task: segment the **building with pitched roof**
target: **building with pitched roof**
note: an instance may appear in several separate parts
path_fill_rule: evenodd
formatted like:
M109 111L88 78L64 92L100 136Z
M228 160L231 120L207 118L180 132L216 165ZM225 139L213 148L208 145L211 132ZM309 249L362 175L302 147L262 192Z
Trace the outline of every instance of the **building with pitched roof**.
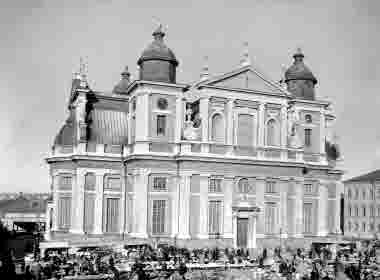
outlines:
M127 67L122 74L122 78L111 93L95 91L88 84L85 70L74 77L67 120L58 133L47 161L52 179L53 202L51 208L52 228L49 228L51 242L58 241L84 243L96 240L162 240L190 246L217 245L253 248L263 246L270 241L273 247L281 239L306 240L336 236L340 227L339 202L343 187L341 181L342 171L339 166L338 146L332 138L335 117L329 102L317 99L315 95L317 80L304 63L304 55L299 49L294 56L294 63L286 72L280 83L270 79L250 62L248 51L244 51L243 58L239 67L222 75L212 76L206 64L202 69L200 80L189 85L176 82L177 58L164 41L165 34L160 26L153 34L154 40L143 52L138 61L140 71L139 78L131 81Z
M344 214L345 227L344 231L345 235L354 238L373 238L380 237L380 170L376 170L366 174L355 177L348 180L344 181L344 191L345 189L344 198L345 201Z

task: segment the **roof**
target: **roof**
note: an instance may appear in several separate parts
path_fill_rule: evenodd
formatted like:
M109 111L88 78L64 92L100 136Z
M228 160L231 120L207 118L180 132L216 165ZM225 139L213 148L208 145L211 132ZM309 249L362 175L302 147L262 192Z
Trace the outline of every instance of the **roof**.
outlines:
M313 82L315 85L317 82L317 80L309 68L304 64L303 60L304 56L300 49L298 49L296 54L294 54L294 63L286 70L285 75L285 81L296 80L309 80Z
M345 181L343 182L346 183L352 182L365 181L371 181L380 180L380 169L373 171L369 173L355 177L352 178Z
M38 199L33 199L31 200L21 196L0 206L0 211L3 213L45 213L47 202L47 200Z

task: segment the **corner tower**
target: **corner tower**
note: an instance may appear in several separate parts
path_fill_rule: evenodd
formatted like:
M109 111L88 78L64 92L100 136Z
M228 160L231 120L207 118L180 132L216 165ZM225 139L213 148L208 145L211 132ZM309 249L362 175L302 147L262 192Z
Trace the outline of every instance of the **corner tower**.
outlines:
M172 83L176 83L176 67L178 66L178 62L174 54L165 44L163 39L165 35L162 29L162 25L159 26L153 33L154 40L143 52L137 63L140 67L140 79L143 80L161 82Z
M285 75L285 83L286 81L288 91L291 92L294 97L297 98L309 100L315 100L315 92L314 88L317 83L317 80L313 74L309 69L303 62L304 55L299 47L296 52L293 56L295 62L286 70Z

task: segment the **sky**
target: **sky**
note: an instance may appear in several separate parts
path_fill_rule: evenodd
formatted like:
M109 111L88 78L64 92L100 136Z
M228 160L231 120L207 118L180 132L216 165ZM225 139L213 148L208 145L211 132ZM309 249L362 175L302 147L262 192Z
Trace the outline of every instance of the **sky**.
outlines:
M0 108L0 192L44 192L49 190L49 173L45 159L49 154L54 138L67 116L67 104L73 72L78 71L80 56L87 57L90 86L96 91L110 91L120 78L120 73L127 64L132 76L136 78L137 68L136 63L142 51L153 40L151 35L159 20L166 28L166 43L174 52L180 63L177 72L177 81L188 83L198 80L205 56L207 56L211 74L220 74L235 69L238 65L242 56L244 41L248 42L252 64L261 69L274 80L280 80L282 65L291 66L292 56L297 47L301 47L305 55L305 62L319 81L316 90L317 98L326 98L333 102L337 118L336 128L344 158L345 178L349 178L380 167L380 127L379 123L380 85L380 1L370 0L303 1L299 0L200 1L94 0L0 0L0 93L1 97Z

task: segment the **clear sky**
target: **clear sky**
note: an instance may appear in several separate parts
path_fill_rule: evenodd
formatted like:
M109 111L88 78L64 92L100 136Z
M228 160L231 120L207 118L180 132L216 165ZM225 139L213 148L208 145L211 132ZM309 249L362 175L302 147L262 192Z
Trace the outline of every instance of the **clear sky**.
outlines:
M120 73L126 64L130 67L132 74L136 76L136 62L143 49L152 39L151 34L156 25L154 18L158 18L167 28L166 42L179 59L178 78L179 82L191 82L198 79L204 56L209 56L210 73L220 74L234 69L240 61L244 41L248 42L252 62L277 81L281 74L281 64L289 65L293 62L291 57L297 47L301 47L305 54L305 61L318 79L317 96L332 99L338 117L337 130L345 160L346 178L358 175L380 166L380 127L379 123L380 85L380 1L372 0L311 1L303 0L197 1L95 0L91 1L77 0L1 0L0 5L0 92L1 96L0 109L0 191L49 191L48 169L44 159L47 155L55 136L67 115L66 106L73 72L78 70L80 55L88 58L89 76L91 87L96 90L111 90L120 78Z

